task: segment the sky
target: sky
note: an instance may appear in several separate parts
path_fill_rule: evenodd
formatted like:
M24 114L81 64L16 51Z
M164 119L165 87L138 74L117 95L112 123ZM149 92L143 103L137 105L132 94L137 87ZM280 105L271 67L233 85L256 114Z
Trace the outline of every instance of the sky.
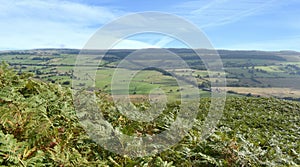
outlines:
M132 0L32 0L0 0L0 50L11 50L45 48L75 48L82 49L90 37L99 29L103 26L122 16L138 12L155 11L173 14L182 17L195 25L204 33L215 49L250 50L265 50L269 51L290 50L300 51L300 0L290 0L286 1L278 0L187 0L165 0L161 1L155 0L150 1ZM113 48L136 48L159 47L187 47L180 43L163 35L153 34L140 34L121 41Z

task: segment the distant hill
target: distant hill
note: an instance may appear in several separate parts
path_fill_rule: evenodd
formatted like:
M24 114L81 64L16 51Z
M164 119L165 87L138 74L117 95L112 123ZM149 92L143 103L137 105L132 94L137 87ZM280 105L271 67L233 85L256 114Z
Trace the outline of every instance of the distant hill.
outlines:
M260 59L273 60L284 61L288 58L289 60L292 56L296 60L300 59L300 52L292 51L269 51L247 50L216 50L222 59ZM31 50L26 50L4 51L0 51L0 55L9 55L7 54L16 55L29 54L36 55L43 54L41 55L62 54L78 54L81 52L87 54L104 54L104 50L90 50L70 49L35 49ZM188 59L194 59L198 58L193 49L189 49L181 48L168 48L168 50L172 52L177 55L184 57ZM108 51L107 55L111 55L119 57L120 59L125 57L129 54L138 50L134 49L113 49ZM202 49L197 49L200 54L207 55L207 53L212 53L212 50ZM153 52L158 49L145 49L145 51L149 53Z

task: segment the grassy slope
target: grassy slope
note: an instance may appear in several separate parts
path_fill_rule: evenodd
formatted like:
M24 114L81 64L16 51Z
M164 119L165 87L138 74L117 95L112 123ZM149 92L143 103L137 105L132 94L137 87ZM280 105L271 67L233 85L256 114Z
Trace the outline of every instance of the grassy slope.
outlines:
M110 153L90 140L78 122L72 103L71 91L58 85L48 84L30 79L27 74L17 75L4 64L0 69L0 165L9 166L127 166L243 166L295 166L300 164L300 103L279 100L272 98L227 98L224 114L213 135L205 140L200 139L201 132L200 127L209 107L209 98L202 99L199 109L200 113L195 126L183 140L168 150L151 157L137 158L130 158ZM125 119L120 123L120 113L112 107L112 111L103 110L106 117L115 127L119 127L122 131L136 135L136 133L148 133L150 125L133 122ZM172 120L169 114L179 105L175 103L169 105L166 113L160 117L168 118L163 120ZM113 104L103 98L99 105L102 109ZM161 129L168 123L158 119L154 127ZM139 131L132 130L133 128Z

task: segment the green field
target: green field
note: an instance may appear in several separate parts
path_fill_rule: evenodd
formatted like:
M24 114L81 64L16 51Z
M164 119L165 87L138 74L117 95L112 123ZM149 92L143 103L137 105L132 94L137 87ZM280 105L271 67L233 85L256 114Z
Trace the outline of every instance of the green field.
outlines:
M266 87L285 88L290 88L299 89L298 82L300 78L300 66L298 61L300 54L296 52L271 52L249 51L227 51L221 50L219 53L222 59L225 68L224 69L226 73L227 85L231 87L245 87L262 88ZM34 73L36 78L41 79L48 82L57 83L67 87L71 86L74 75L74 66L79 50L70 50L66 49L58 50L54 49L46 50L32 50L24 51L4 52L0 53L0 61L7 61L17 72L30 72ZM166 75L160 71L152 70L144 70L129 78L117 81L122 83L130 82L129 90L118 90L121 92L127 91L130 95L143 95L147 96L151 90L158 88L163 90L171 99L176 99L180 97L180 90L174 77ZM135 50L114 50L106 54L99 51L90 51L92 55L90 61L88 54L86 61L87 63L101 60L95 80L95 87L107 93L111 93L111 87L112 79L116 72L116 68L123 58ZM200 94L204 96L209 96L209 92L203 90L209 89L209 83L219 82L217 78L209 78L208 73L200 59L193 53L188 50L170 49L188 63L191 69L191 74L198 82ZM174 66L168 71L178 76L185 76L189 70ZM132 69L127 69L129 73L135 73L134 68L139 68L142 61L124 61ZM160 60L158 56L153 59L146 59L148 64L155 63ZM141 51L141 54L149 55L154 55L149 50L146 52ZM166 67L172 64L173 61L166 62ZM283 98L289 98L289 94L281 96ZM84 77L89 79L89 76ZM100 56L93 56L98 54Z

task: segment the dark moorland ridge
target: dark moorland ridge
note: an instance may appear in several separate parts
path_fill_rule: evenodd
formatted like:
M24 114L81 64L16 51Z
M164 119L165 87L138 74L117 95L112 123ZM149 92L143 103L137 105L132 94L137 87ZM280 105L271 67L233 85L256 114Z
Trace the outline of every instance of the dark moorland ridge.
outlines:
M260 59L278 59L284 60L284 56L299 56L300 58L300 52L290 50L276 51L270 51L248 50L228 50L218 49L214 51L217 51L221 58L244 58L246 57ZM0 55L7 55L9 54L14 55L19 54L17 55L26 54L26 55L30 54L34 55L43 53L46 54L78 54L81 52L87 54L105 54L103 53L107 50L91 50L69 49L59 49L46 48L44 49L20 50L6 51L0 51ZM193 49L181 48L168 48L166 49L178 55L186 54L195 56L195 53ZM126 55L136 51L138 49L112 49L107 52L108 55L119 55L121 54L119 53L124 53L120 55ZM196 49L196 50L205 55L207 53L211 53L215 50L201 49ZM143 49L148 52L149 52L157 50L156 48L151 48L147 49Z

